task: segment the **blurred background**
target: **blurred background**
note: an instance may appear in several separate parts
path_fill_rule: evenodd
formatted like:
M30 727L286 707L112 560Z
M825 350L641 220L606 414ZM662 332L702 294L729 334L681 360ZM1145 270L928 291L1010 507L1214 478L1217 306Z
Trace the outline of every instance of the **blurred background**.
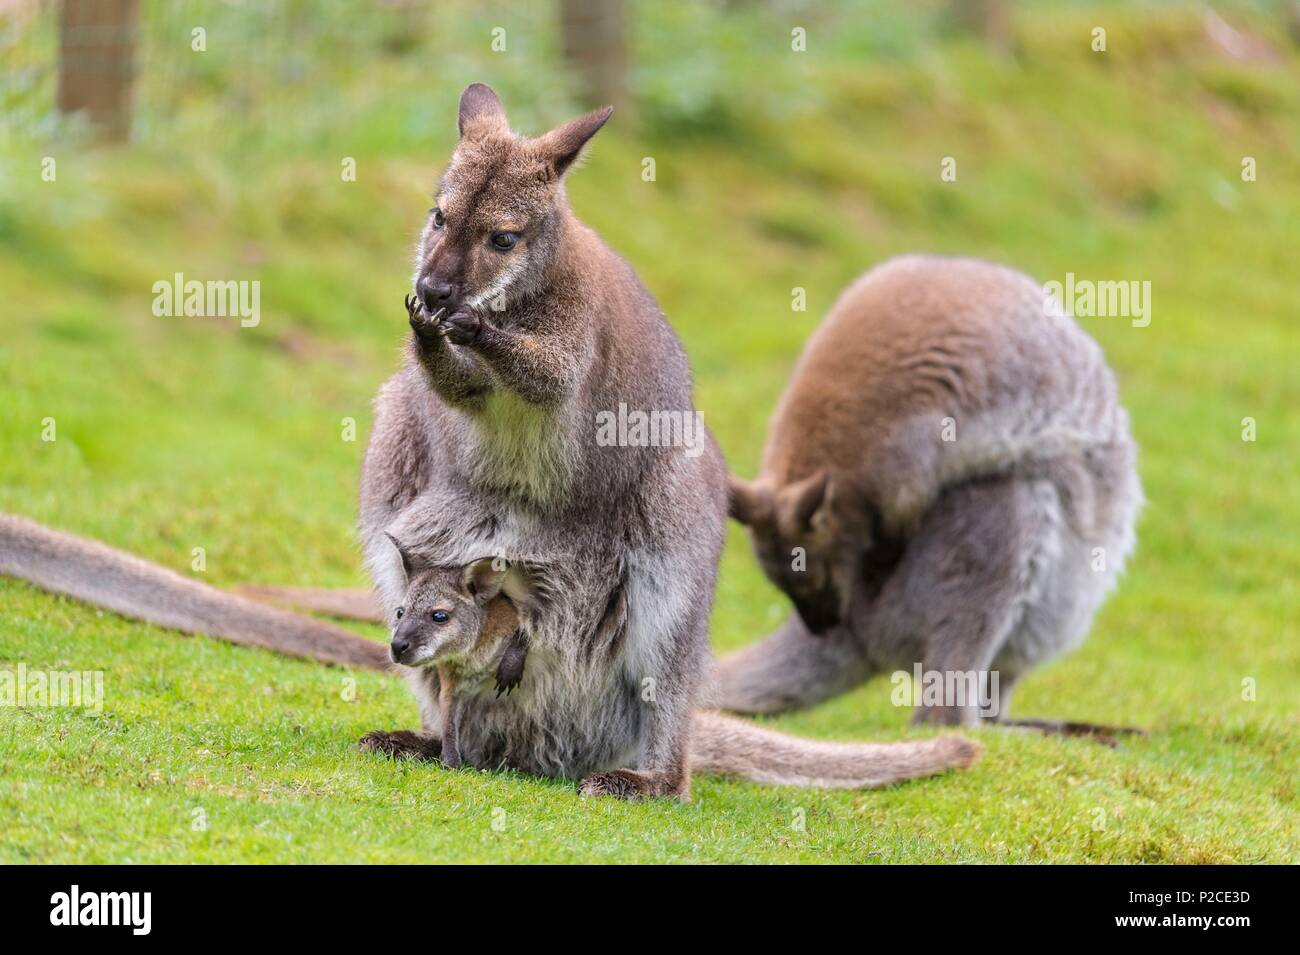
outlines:
M376 387L399 363L413 243L455 136L456 99L470 81L494 86L518 131L537 134L597 102L619 107L568 184L573 207L634 265L684 340L696 373L697 402L737 474L753 475L770 413L805 338L850 279L890 255L917 250L985 256L1042 280L1151 281L1151 324L1083 317L1117 371L1140 444L1148 504L1132 568L1080 653L1030 678L1016 700L1024 713L1165 726L1182 758L1219 774L1168 798L1193 800L1221 782L1226 806L1199 841L1136 841L1116 858L1242 858L1245 835L1282 811L1295 838L1295 782L1267 776L1246 803L1228 781L1297 754L1300 672L1297 654L1300 355L1300 5L1290 0L1113 3L1102 0L857 2L580 0L526 3L306 0L0 0L0 506L184 569L203 545L207 581L339 585L363 582L353 531L357 474ZM765 633L788 612L732 528L714 619L715 647L737 647ZM106 658L98 617L51 632L32 621L51 613L49 598L0 580L0 648L15 660L39 641L62 659ZM156 318L151 287L179 272L188 279L261 282L260 325L243 329L234 318ZM877 684L782 725L827 736L896 735L906 722ZM1250 676L1268 688L1244 708L1239 683Z

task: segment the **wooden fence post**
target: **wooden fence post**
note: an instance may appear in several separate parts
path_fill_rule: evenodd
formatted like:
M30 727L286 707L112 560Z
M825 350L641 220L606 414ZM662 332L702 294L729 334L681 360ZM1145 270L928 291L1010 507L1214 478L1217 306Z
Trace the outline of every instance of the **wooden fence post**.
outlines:
M85 112L99 135L112 142L129 138L136 38L138 23L138 0L61 0L59 23L59 54L57 104L62 114Z
M577 93L586 106L608 105L623 106L626 102L626 75L628 66L627 19L623 0L560 0L560 8L563 54L575 73L580 85Z

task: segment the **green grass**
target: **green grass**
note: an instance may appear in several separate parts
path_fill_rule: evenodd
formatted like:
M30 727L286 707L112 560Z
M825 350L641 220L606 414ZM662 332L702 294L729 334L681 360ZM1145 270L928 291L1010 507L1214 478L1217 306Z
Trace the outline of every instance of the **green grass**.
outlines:
M1300 61L1273 24L1243 13L1239 20L1274 43L1280 62L1233 63L1208 48L1196 10L1077 6L1021 15L1017 55L993 59L965 39L934 37L923 24L848 18L834 30L834 49L795 62L772 40L751 91L671 39L680 8L639 5L645 61L639 121L614 122L569 187L574 207L634 264L680 332L695 365L698 403L738 473L753 474L770 410L801 344L840 288L874 261L915 248L982 255L1048 278L1150 279L1153 323L1085 319L1117 370L1140 443L1148 504L1133 565L1081 651L1030 676L1016 696L1019 713L1140 724L1152 733L1115 751L1082 741L980 731L985 758L970 771L876 792L824 793L697 779L689 805L578 801L567 782L389 763L354 750L365 730L415 725L415 706L402 684L146 627L0 578L0 666L104 671L104 711L0 707L0 862L336 861L1300 862L1300 655L1297 651L1300 358L1295 253L1300 243ZM456 50L431 91L420 49L384 52L386 69L349 74L318 114L299 114L292 85L269 106L221 112L221 77L233 83L242 49L215 43L199 79L169 76L142 91L142 102L183 106L170 130L121 151L11 140L0 151L0 510L21 513L189 572L193 547L205 548L208 583L362 584L353 530L356 483L374 389L398 362L410 244L450 138L455 93L472 78L497 83L527 130L563 118L567 107L549 80L532 93L527 77L550 55L536 18L513 24L517 58ZM733 527L719 585L712 640L721 652L760 637L786 612ZM151 284L180 270L190 278L260 278L262 325L151 316ZM880 681L775 726L814 737L888 740L907 733L907 712L890 706L888 683ZM759 15L715 22L718 55L752 63L764 36L788 37L788 25ZM457 11L454 30L469 38L506 13ZM721 92L673 87L672 56ZM1109 25L1109 53L1087 51L1093 23ZM43 155L59 158L57 183L38 180ZM358 156L359 181L341 183L339 161ZM942 156L958 158L958 182L939 182ZM792 287L807 289L808 312L790 312ZM1245 155L1258 159L1258 182L1239 179ZM1240 440L1242 418L1256 418L1258 441ZM644 156L656 158L657 182L641 181ZM357 420L357 441L341 440L343 418ZM44 418L55 418L57 441L40 440ZM1257 700L1241 699L1245 678L1257 681ZM814 22L813 43L836 25Z

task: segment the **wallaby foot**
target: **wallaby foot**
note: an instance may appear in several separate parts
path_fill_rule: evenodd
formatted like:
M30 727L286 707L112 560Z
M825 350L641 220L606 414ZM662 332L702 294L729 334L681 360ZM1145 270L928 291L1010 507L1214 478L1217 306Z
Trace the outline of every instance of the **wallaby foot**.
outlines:
M581 781L578 791L580 796L611 796L630 801L637 801L648 798L667 796L675 797L681 801L689 801L689 782L685 775L671 774L660 772L643 772L624 769L589 775Z
M375 730L362 737L357 746L363 752L377 753L401 759L412 759L432 761L440 759L442 752L442 740L436 737L425 736L410 730L389 731Z
M440 758L444 766L449 769L457 769L461 767L463 762L458 747L449 748L443 746Z
M1118 726L1080 722L1043 719L1006 719L997 721L994 725L1006 728L1037 731L1046 734L1087 737L1103 745L1113 748L1117 747L1121 738L1125 736L1147 736L1147 730L1138 727Z

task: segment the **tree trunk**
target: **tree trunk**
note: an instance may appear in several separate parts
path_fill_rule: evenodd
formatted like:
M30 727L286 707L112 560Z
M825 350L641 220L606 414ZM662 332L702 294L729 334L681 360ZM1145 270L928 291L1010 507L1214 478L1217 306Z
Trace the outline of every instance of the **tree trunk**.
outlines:
M138 0L62 0L59 23L59 64L57 102L60 113L69 114L84 112L99 135L111 142L128 139L131 123L131 96L134 77L134 58L138 20Z
M950 8L952 20L957 29L980 37L990 49L1000 53L1008 52L1012 44L1012 20L1008 0L951 0Z
M627 19L623 0L560 0L563 53L574 73L578 84L577 95L584 104L592 107L608 104L622 107L626 102L626 75L628 66Z

